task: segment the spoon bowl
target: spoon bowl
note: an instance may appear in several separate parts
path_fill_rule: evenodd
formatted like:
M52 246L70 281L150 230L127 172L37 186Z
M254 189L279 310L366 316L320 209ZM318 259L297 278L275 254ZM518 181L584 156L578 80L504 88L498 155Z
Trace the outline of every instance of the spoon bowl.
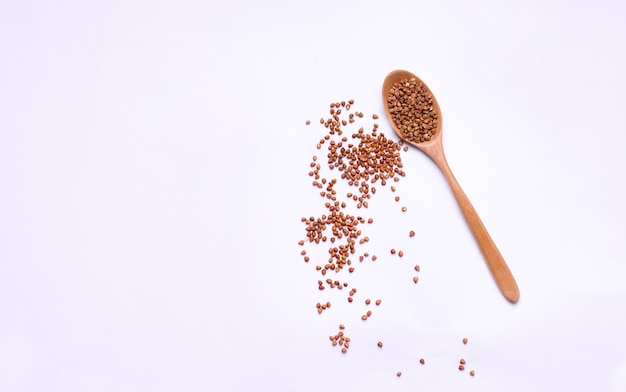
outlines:
M519 298L519 289L511 272L495 244L488 233L474 208L453 175L445 158L442 141L442 123L440 107L434 95L422 80L410 72L403 70L394 70L386 77L383 84L382 95L385 112L394 131L401 139L427 154L437 165L442 171L475 238L498 287L506 299L514 304ZM412 94L392 94L391 90L399 87ZM401 110L404 115L404 121L396 122L396 113ZM417 86L421 91L413 90L412 86ZM425 126L422 121L428 122ZM415 97L419 96L419 102Z
M434 111L439 114L439 120L433 136L431 140L418 143L407 139L403 133L397 127L393 119L387 104L387 100L390 91L393 86L403 80L408 80L415 79L420 84L427 88L425 83L419 78L410 72L403 70L395 70L388 74L384 81L382 90L383 102L385 106L385 112L390 122L395 133L406 142L414 146L423 151L429 149L428 147L441 142L441 135L442 127L440 107L434 95L430 93L432 100L432 106Z

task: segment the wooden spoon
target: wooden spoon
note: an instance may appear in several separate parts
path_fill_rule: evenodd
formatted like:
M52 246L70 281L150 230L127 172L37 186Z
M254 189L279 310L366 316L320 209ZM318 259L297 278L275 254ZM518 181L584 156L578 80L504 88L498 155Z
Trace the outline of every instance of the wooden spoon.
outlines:
M387 101L392 86L401 80L415 78L417 82L425 85L418 77L407 71L397 70L390 73L385 79L383 84L382 95L385 111L393 129L400 138L424 152L439 166L450 186L461 210L476 240L499 289L507 300L513 303L517 302L519 298L519 290L514 278L502 256L484 226L478 215L452 173L444 156L442 141L442 131L441 110L431 90L425 87L432 96L432 109L438 113L438 120L434 135L427 141L419 142L413 142L407 139L395 124L389 109Z

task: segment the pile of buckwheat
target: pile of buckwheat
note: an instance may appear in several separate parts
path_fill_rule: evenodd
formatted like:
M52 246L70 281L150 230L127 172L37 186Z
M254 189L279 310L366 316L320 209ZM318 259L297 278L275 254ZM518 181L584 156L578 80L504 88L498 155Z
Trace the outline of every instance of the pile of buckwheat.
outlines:
M433 97L426 86L415 78L409 79L402 79L391 86L387 99L387 105L393 121L406 139L412 142L419 143L429 141L436 133L439 122L439 111L435 109Z
M321 197L325 213L318 216L306 216L301 218L304 228L304 238L297 243L301 246L323 246L328 250L325 260L313 260L304 248L300 253L306 263L313 262L315 271L320 274L316 284L320 292L327 289L346 290L346 300L353 304L358 289L350 284L345 278L355 271L355 267L366 260L376 261L378 257L367 252L361 252L358 246L369 242L369 237L363 234L363 226L375 223L373 218L353 214L348 211L366 211L377 190L376 186L389 186L392 192L396 192L395 184L405 175L400 152L409 150L402 142L387 138L375 121L369 130L356 124L365 118L363 112L353 111L354 100L331 102L328 118L320 118L319 123L326 132L316 145L323 158L313 155L310 162L308 175L313 179L311 183ZM437 118L432 109L432 97L419 93L423 90L412 79L392 88L388 101L396 122L410 141L420 142L430 140L436 130ZM347 353L352 341L344 334L345 324L340 324L339 331L329 336L331 345L340 349L343 354ZM368 298L364 303L369 308L361 316L361 322L367 321L373 314L369 304L381 305L382 299L372 300ZM316 312L321 314L331 308L331 301L321 301L316 304ZM391 256L403 258L405 252L391 248ZM349 191L344 193L339 191L339 181L346 185ZM373 339L372 343L382 349L383 343ZM411 268L414 274L421 270L418 264ZM413 117L411 113L420 110L419 118ZM412 239L416 234L412 229L407 236ZM417 284L419 280L415 274L411 280ZM400 211L407 212L407 206L401 206ZM378 120L378 115L372 114L372 120ZM400 197L395 195L394 200L399 203ZM426 363L422 357L418 363ZM311 121L307 120L305 125L310 125ZM326 170L331 175L323 175ZM330 278L329 274L334 274L335 278ZM397 372L397 377L401 376L402 372Z

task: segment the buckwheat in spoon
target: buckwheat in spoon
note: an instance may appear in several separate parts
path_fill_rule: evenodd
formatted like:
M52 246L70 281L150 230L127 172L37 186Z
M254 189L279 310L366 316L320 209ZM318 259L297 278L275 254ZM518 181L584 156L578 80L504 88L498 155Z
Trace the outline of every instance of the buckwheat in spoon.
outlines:
M400 138L424 152L439 166L449 184L461 210L476 240L499 289L507 300L513 303L517 302L519 298L519 290L514 278L502 256L488 233L474 208L456 180L449 167L444 155L442 143L442 123L440 107L431 91L418 77L407 71L397 70L390 73L384 80L382 94L386 113L394 131Z

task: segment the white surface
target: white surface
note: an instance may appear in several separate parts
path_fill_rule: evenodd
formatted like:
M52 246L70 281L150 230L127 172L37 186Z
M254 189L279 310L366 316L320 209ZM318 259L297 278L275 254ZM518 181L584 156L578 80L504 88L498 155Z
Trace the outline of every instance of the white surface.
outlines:
M0 391L318 391L322 389L410 391L626 391L626 252L622 243L626 233L625 180L626 29L623 4L617 1L445 2L276 2L78 2L4 2L0 2L0 375ZM435 92L444 113L444 142L449 163L518 280L522 299L513 307L498 292L448 188L433 162L414 149L403 155L407 175L397 187L409 211L402 216L387 191L373 198L370 249L378 254L381 263L364 265L348 280L358 287L358 299L382 297L383 303L368 322L361 322L362 302L347 305L344 294L317 291L314 266L303 263L296 243L305 233L299 217L321 212L321 202L306 173L321 131L317 122L332 101L356 99L355 110L383 115L379 89L386 74L397 67L417 73ZM327 340L341 321L354 341L347 355L341 355ZM474 378L455 369L461 356L478 372ZM397 264L386 253L390 247L405 248L405 260ZM325 299L336 305L320 316L315 311L315 302ZM419 285L411 282L413 259L422 266ZM412 228L419 234L411 242L405 234ZM381 130L392 137L388 124L381 119Z

